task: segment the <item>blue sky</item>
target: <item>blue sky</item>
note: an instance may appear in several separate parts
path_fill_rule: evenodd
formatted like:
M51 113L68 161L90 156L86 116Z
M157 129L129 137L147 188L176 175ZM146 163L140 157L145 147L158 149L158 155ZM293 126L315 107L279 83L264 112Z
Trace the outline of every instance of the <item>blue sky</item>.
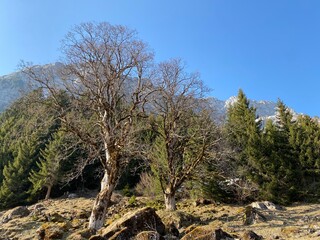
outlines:
M42 64L58 61L61 55L59 51L60 42L71 27L82 22L93 21L97 22L106 21L112 24L121 24L137 30L141 39L147 42L155 52L157 62L177 57L186 61L189 71L199 71L205 84L212 89L211 95L224 100L237 93L238 89L242 88L249 98L259 100L270 100L275 101L279 98L298 112L302 112L314 116L320 116L320 0L192 0L163 0L159 1L145 0L57 0L53 1L35 0L1 0L0 5L0 75L4 75L16 70L20 60L31 61L36 64Z

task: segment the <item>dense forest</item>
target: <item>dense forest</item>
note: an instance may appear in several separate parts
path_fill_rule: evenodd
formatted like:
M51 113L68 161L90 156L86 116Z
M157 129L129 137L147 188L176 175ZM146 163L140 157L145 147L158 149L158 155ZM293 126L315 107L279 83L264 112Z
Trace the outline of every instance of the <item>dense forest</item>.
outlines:
M89 227L97 229L101 227L99 209L104 213L114 189L122 190L126 194L164 197L166 209L176 209L176 201L183 197L204 197L223 202L242 203L260 199L286 204L298 201L313 202L320 198L320 126L318 121L306 115L293 116L289 108L279 99L275 121L269 120L262 123L243 91L239 90L236 102L229 106L225 120L216 124L213 110L205 97L208 93L198 74L187 72L181 60L174 59L158 64L153 64L153 55L142 41L136 39L135 32L121 26L102 24L83 24L71 31L64 41L63 52L67 60L58 74L24 65L24 72L35 84L34 90L19 99L0 115L0 210L22 204L29 204L40 199L60 196L67 191L74 192L89 189L100 190L94 206L96 216L92 215ZM57 80L56 75L62 76Z
M263 126L244 93L240 90L238 96L238 101L233 105L229 107L225 123L217 127L215 134L222 138L218 146L213 149L213 158L202 162L199 168L188 181L181 195L194 197L205 196L223 202L244 202L257 199L265 199L280 203L287 204L297 201L315 201L319 198L320 150L320 127L317 121L306 115L300 115L297 119L293 119L289 109L279 100L276 121L268 120ZM68 191L77 191L85 189L98 189L102 172L100 165L93 161L89 164L81 167L80 174L78 164L85 164L81 161L86 157L86 149L78 140L64 129L54 112L50 112L46 106L50 104L51 98L44 98L39 91L35 91L14 102L11 107L1 114L0 123L1 158L0 165L0 201L2 209L21 204L25 204L53 196L57 197ZM117 188L122 189L127 194L144 194L148 196L154 196L161 195L161 188L150 161L137 156L124 171ZM149 145L155 143L157 148L161 148L162 144L155 140L155 135L150 127L149 132L141 132L141 138L148 136Z

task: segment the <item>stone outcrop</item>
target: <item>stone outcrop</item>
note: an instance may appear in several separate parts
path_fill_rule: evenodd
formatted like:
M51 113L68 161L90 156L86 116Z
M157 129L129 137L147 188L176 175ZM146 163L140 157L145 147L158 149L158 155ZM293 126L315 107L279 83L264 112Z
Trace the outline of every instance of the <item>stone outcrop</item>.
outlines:
M29 216L30 212L27 207L23 206L19 206L17 207L7 211L3 216L1 220L1 223L5 223L13 219L18 218Z
M244 225L250 225L259 222L265 222L267 220L266 217L255 208L251 206L248 206L245 208L243 220Z
M161 235L165 235L165 227L160 218L156 213L154 208L146 207L145 208L139 209L135 211L127 213L121 218L117 220L107 227L101 230L99 234L91 237L90 240L103 239L129 239L137 235L141 232L146 231L155 231Z
M207 227L197 227L193 230L184 236L181 240L234 240L235 238L229 234L225 232L221 229L220 228L216 229L211 229L206 226Z
M45 223L40 226L37 230L38 238L40 240L62 239L62 238L64 234L70 227L67 223L55 223L49 222L51 223Z
M258 209L265 210L273 210L271 211L278 210L283 210L283 207L277 205L269 201L264 201L262 202L255 202L251 203L251 207Z

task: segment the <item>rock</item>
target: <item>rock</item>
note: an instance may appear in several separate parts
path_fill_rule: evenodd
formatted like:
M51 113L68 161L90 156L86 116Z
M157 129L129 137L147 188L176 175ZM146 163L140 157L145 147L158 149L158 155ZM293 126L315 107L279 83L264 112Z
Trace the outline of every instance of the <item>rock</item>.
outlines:
M55 222L64 222L66 219L64 217L57 213L51 213L53 214L49 214L47 217L48 221Z
M171 223L173 222L178 229L182 228L183 227L187 227L194 223L195 222L199 221L199 218L197 218L194 216L188 213L181 211L174 211L159 210L157 213L167 228L168 228Z
M69 193L67 196L67 198L71 199L78 198L78 195L75 193Z
M265 202L255 202L251 203L251 206L254 208L264 210L283 210L283 207L277 205L273 203L268 201L263 201Z
M33 210L41 211L45 209L44 205L40 203L38 203L30 207L29 208L30 211L35 211Z
M170 240L179 240L180 238L169 234L167 235L165 235L162 239L162 237L159 239Z
M41 240L42 240L61 239L63 236L66 229L64 224L46 223L42 225L36 230L36 231L38 235L38 239Z
M281 210L285 209L281 206L280 206L268 201L265 201L263 202L265 206L266 206L268 210Z
M111 202L114 204L116 204L120 202L123 198L123 196L121 194L117 193L113 193L111 197Z
M212 230L207 227L197 227L189 233L184 236L181 240L234 240L234 237L229 234L225 232L221 229L220 228L213 230Z
M200 198L198 199L194 202L194 206L204 205L208 205L214 203L212 201L204 198Z
M243 235L242 240L262 240L262 236L257 235L256 233L250 230L246 230L248 231L245 231Z
M180 234L177 228L173 222L170 222L172 223L168 226L167 231L168 233L176 237L179 237L179 233Z
M252 206L248 206L245 208L244 217L244 225L250 225L259 222L265 222L267 220L265 216L261 213L257 210L259 209L253 208Z
M152 230L157 232L161 235L164 235L165 231L165 227L159 216L156 214L155 209L148 207L144 207L146 208L139 209L135 211L127 213L121 218L117 220L107 227L101 230L101 233L92 237L92 239L100 239L97 237L101 237L107 239L112 239L113 237L121 235L122 239L128 239L134 236L143 231L148 231Z
M160 234L158 232L154 231L142 231L144 232L140 232L135 238L135 240L160 240L161 238Z
M89 229L83 229L78 231L77 231L69 235L66 239L67 240L79 240L90 239L90 238L94 233L94 231Z
M2 223L5 223L13 219L18 218L29 216L30 212L27 207L23 206L19 206L17 207L7 211L3 216L1 220Z
M82 219L87 219L89 218L91 213L90 211L82 210L76 210L75 217L75 218Z
M253 202L252 204L251 202L251 207L254 208L263 210L267 210L267 208L265 204L261 202Z

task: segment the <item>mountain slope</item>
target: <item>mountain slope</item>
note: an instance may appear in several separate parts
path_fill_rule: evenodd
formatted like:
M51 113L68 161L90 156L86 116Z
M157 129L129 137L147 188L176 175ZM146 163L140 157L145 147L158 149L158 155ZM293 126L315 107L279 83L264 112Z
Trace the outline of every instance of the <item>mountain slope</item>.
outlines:
M27 78L23 73L22 71L18 71L7 75L1 76L0 77L0 113L10 106L11 102L12 103L24 94L32 89ZM47 64L42 66L36 66L36 71L37 69L42 70L40 69L49 70L54 70L53 71L61 67L61 63L56 62L58 63L51 64Z
M21 96L22 91L27 88L27 82L26 78L24 78L22 73L20 72L16 72L11 74L0 77L0 112L4 111L11 103Z
M9 105L23 94L26 90L30 89L27 78L23 75L24 74L20 71L0 77L0 112L3 112ZM271 101L262 101L250 100L251 105L257 109L257 115L263 120L269 118L273 119L275 117L276 109L276 103ZM225 118L227 109L228 106L236 101L236 97L233 96L228 99L224 101L214 98L210 98L211 105L215 111L214 114L214 118L219 122L223 122ZM50 69L54 70L60 68L62 63L55 63L53 64L48 64L43 66L39 66L39 68ZM297 114L292 110L295 116Z

